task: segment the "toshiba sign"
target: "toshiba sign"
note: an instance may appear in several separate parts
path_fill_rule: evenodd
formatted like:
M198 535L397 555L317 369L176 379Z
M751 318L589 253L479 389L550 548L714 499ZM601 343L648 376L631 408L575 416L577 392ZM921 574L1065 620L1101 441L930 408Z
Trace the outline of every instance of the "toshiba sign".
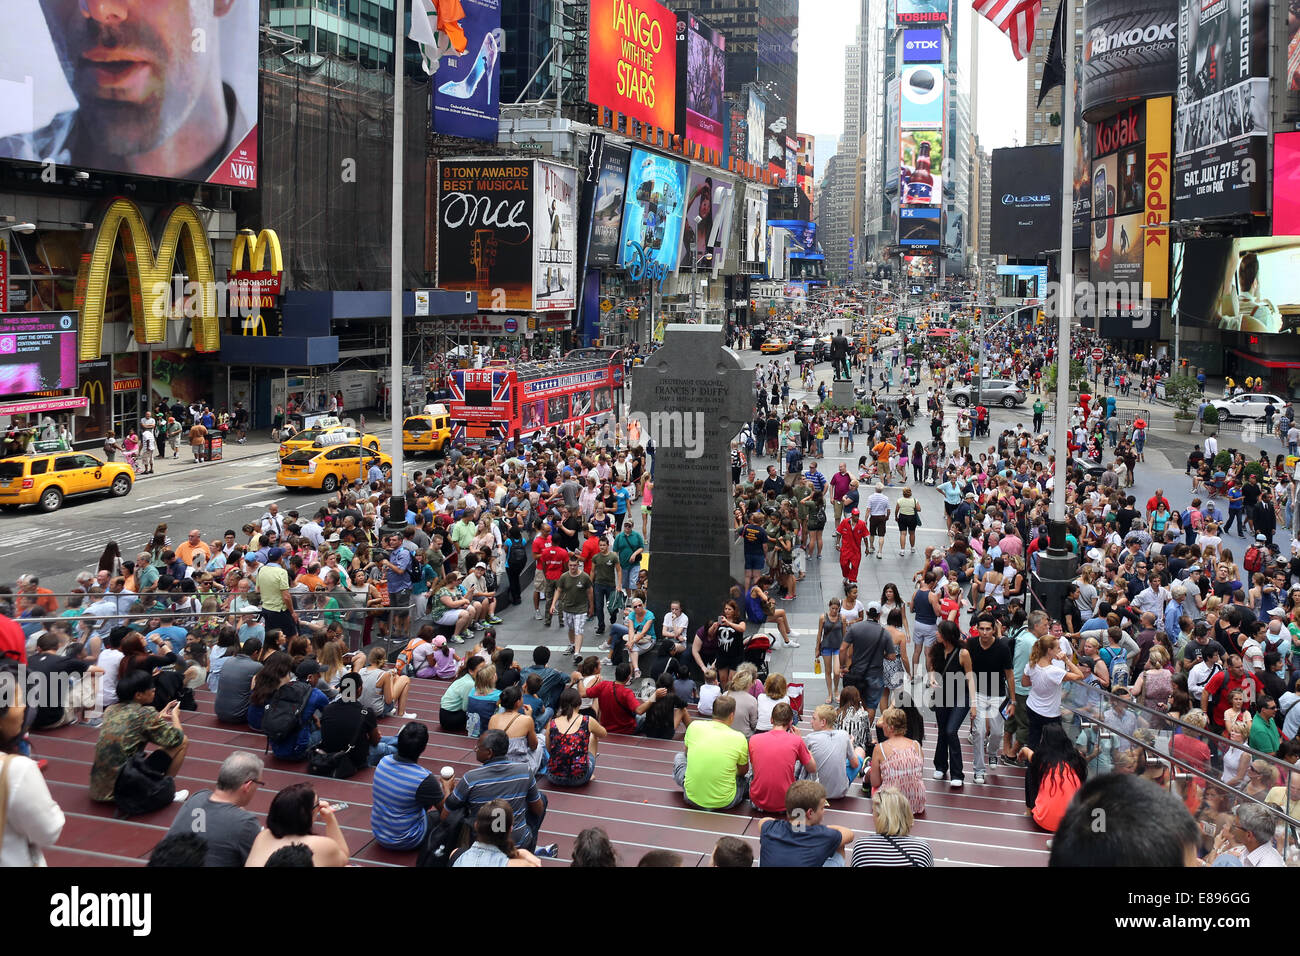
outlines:
M1111 113L1117 105L1135 100L1173 94L1177 83L1178 0L1089 0L1084 9L1083 81L1080 93L1084 119L1094 123Z

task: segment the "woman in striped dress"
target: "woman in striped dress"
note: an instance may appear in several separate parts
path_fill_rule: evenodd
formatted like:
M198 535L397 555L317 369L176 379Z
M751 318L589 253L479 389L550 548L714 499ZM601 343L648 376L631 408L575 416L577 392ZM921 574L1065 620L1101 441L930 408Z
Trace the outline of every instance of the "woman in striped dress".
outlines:
M874 747L869 772L871 786L873 794L886 787L896 788L906 799L913 815L918 816L925 812L924 760L921 745L907 737L907 716L901 708L893 707L884 711L879 722L887 739Z

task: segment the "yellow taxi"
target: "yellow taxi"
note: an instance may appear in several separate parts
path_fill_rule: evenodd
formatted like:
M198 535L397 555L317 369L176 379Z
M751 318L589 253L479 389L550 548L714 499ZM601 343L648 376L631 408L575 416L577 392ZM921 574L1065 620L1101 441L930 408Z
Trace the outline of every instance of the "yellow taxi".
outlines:
M335 423L331 424L318 423L314 426L297 433L279 445L279 454L281 458L295 451L306 449L320 450L342 444L353 443L362 444L374 451L380 451L380 439L375 435L363 432L352 426Z
M66 497L106 492L115 497L125 496L131 491L135 478L134 470L126 463L106 462L92 454L65 451L61 452L29 454L0 460L0 509L15 510L21 505L36 504L42 511L52 512L60 508Z
M791 346L791 342L783 337L778 337L769 339L761 344L760 351L763 354L781 354L789 350Z
M341 485L365 478L371 466L377 462L385 474L391 472L392 460L389 455L358 444L342 444L324 448L307 447L293 451L281 459L276 476L277 484L286 488L318 489L327 493L333 492Z
M422 414L412 415L403 421L403 451L412 454L440 452L451 437L449 413L445 405L428 405Z

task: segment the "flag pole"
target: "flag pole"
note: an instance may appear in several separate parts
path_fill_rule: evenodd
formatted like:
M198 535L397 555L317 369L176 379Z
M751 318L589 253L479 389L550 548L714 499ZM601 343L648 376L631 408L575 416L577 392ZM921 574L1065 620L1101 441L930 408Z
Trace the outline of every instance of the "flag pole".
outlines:
M392 193L391 223L390 382L391 454L392 462L388 525L393 528L405 527L406 514L402 426L404 418L404 382L402 378L404 338L403 238L404 150L404 94L405 0L396 0L394 62Z
M1054 435L1055 474L1049 512L1050 543L1053 549L1063 550L1065 546L1065 502L1068 449L1066 438L1070 412L1069 394L1071 325L1073 318L1073 207L1074 161L1073 144L1065 135L1074 122L1075 76L1074 49L1074 0L1062 0L1062 56L1065 72L1062 112L1062 174L1059 291L1057 298L1058 341L1057 345L1056 420Z

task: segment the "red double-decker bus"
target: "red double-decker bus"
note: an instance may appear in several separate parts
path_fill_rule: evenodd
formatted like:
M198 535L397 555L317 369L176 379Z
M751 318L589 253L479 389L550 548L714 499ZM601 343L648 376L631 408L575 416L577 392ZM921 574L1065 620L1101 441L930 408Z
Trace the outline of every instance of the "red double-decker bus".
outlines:
M620 354L612 351L607 354L584 349L584 355L553 361L518 364L512 368L493 366L452 371L448 382L452 395L449 405L452 440L474 445L504 442L514 435L525 439L546 428L561 426L567 435L584 428L590 421L612 417L625 374Z

